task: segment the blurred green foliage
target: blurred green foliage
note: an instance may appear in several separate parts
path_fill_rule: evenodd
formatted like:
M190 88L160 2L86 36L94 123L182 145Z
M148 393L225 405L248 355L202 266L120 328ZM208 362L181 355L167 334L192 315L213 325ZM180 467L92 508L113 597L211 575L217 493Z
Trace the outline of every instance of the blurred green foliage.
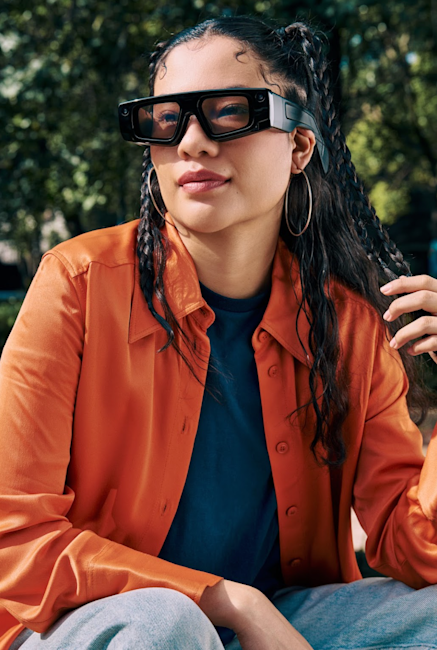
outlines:
M437 170L437 137L436 50L437 16L431 0L419 0L413 4L391 0L380 2L357 0L308 0L304 2L265 0L256 2L228 0L211 3L200 0L181 0L174 4L161 0L119 0L116 4L100 0L3 0L0 17L0 115L3 128L0 132L2 155L0 162L0 237L13 243L30 280L40 259L43 225L56 212L64 214L70 235L132 219L138 214L141 149L123 142L118 132L117 106L120 101L147 94L147 53L152 51L155 43L186 26L215 15L251 14L284 24L303 18L327 34L336 96L357 168L364 178L381 217L389 223L410 209L410 187L421 187L435 198Z
M414 3L390 2L359 4L354 20L356 33L349 38L344 55L343 86L348 89L344 99L347 105L346 121L349 128L349 144L353 152L356 165L370 189L370 196L382 220L390 224L411 208L409 200L413 188L420 189L424 194L431 195L436 207L437 165L437 125L434 117L437 113L437 97L435 90L437 79L437 7L430 1Z
M3 347L17 316L21 306L22 300L11 298L7 300L0 302L0 352Z

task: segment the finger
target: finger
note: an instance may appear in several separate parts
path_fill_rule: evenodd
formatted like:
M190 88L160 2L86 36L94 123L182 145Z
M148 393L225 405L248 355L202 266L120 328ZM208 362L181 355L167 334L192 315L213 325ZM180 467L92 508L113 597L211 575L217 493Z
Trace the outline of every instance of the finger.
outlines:
M435 351L434 351L431 352L430 350L429 355L433 361L437 364L437 352Z
M428 316L424 316L403 327L397 332L390 342L390 346L395 349L398 349L410 341L424 336L437 334L437 317ZM428 350L436 350L437 347L429 347Z
M437 336L430 336L416 342L406 351L413 356L416 356L428 352L434 354L437 349Z
M409 277L403 276L390 282L380 288L380 291L386 295L393 295L423 290L427 290L437 292L437 279L427 275L418 275Z
M396 299L392 302L383 317L387 322L391 322L403 314L421 310L427 311L434 315L437 313L437 292L426 290L419 290L415 292Z

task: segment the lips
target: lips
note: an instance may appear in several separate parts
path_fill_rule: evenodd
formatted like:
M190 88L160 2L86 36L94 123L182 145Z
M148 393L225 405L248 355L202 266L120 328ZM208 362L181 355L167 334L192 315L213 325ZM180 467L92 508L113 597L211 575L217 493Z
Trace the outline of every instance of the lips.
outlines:
M183 174L178 180L178 182L183 192L192 195L200 194L205 192L209 192L218 188L224 187L228 183L229 179L221 175L206 169L202 169L197 171L189 171Z
M182 186L189 183L200 183L206 181L214 181L225 182L229 179L221 175L206 169L201 169L203 170L185 172L178 180L178 184Z

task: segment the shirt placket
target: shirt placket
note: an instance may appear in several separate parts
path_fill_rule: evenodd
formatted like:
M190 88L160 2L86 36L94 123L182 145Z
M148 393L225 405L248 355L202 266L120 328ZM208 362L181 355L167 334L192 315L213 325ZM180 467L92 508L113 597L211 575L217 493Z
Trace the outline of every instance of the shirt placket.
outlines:
M288 417L296 408L296 394L294 378L294 359L290 353L284 349L271 333L261 326L256 330L253 340L260 390L266 443L270 460L277 501L282 573L287 584L298 584L302 582L307 563L305 545L302 533L304 522L303 504L299 487L299 477L303 471L302 438L297 419Z

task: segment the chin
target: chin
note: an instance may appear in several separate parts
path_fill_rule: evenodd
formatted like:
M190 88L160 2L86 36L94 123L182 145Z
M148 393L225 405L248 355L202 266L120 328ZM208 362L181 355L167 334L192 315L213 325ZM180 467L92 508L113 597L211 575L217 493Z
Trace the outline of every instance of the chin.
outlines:
M201 210L193 206L188 213L184 209L184 212L180 211L171 212L175 225L182 235L185 230L188 231L205 234L212 234L223 230L233 225L233 220L229 218L229 213L225 214L222 211L210 206L200 206Z

